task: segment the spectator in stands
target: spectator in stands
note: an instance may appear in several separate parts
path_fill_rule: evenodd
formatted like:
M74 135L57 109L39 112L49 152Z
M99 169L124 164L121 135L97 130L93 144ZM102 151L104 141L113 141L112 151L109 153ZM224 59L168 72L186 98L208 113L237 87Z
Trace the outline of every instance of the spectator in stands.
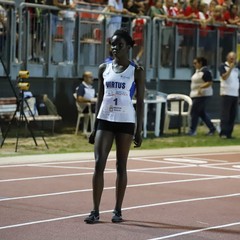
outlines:
M225 59L225 57L228 53L234 49L234 45L235 43L233 41L234 36L237 32L238 31L237 27L235 28L227 27L224 32L223 39L223 44L222 59ZM228 9L227 7L229 6L224 2L223 5L223 7L225 3L227 8L223 14L224 15L224 19L226 23L226 24L239 25L240 27L240 18L238 15L238 9L237 5L233 4L232 3Z
M205 124L206 124L210 131L206 134L210 136L214 134L216 130L207 113L206 110L207 103L209 99L213 94L212 83L213 80L212 75L207 66L207 62L206 58L202 57L196 57L193 62L195 70L196 70L194 74L192 75L191 80L191 87L190 98L191 96L193 102L191 110L191 119L189 135L192 136L196 135L196 132L198 124L199 119L200 117Z
M116 14L116 15L110 17L110 18L107 25L107 38L110 38L116 30L120 28L122 24L122 14L129 14L130 16L130 12L126 9L123 7L123 3L122 0L108 0L108 4L109 12Z
M135 46L138 50L138 51L134 60L136 64L142 65L143 61L142 57L144 53L144 33L145 29L146 19L140 17L133 20L133 22L132 27L133 25L133 39L135 42Z
M149 7L149 1L147 0L136 0L134 1L137 6L138 6L140 10L143 14L144 15L146 15L148 11Z
M218 0L218 4L224 6L225 5L228 10L233 3L233 1L231 0Z
M60 12L63 18L63 33L64 31L63 38L63 58L64 62L60 64L73 64L74 56L74 52L72 40L73 40L73 36L75 25L75 17L76 13L75 10L77 2L74 0L66 0L66 2L65 2L69 9L67 9L63 11Z
M30 14L30 34L31 40L29 46L29 58L28 60L36 62L43 62L43 59L41 55L41 41L40 36L41 32L40 25L41 18L40 13L41 15L41 9L37 7L28 7L28 10ZM25 0L26 3L41 4L43 4L43 0Z
M202 2L199 6L199 15L200 31L199 46L201 54L201 56L205 56L208 62L208 64L213 63L212 56L213 56L212 51L214 48L215 42L211 39L213 39L212 32L212 27L208 26L209 16L209 5L206 3Z
M128 10L129 12L134 14L137 15L145 15L142 13L144 13L141 8L139 8L137 4L136 4L134 0L128 0L124 2L124 8Z
M51 15L50 16L51 22L48 22L45 30L50 29L50 24L51 26L51 33L49 33L51 36L51 43L50 50L51 54L53 53L54 49L54 39L56 35L57 31L58 18L59 10L45 10L44 12ZM64 0L45 0L45 5L54 6L55 6L59 8L66 9L69 7L67 5L63 4ZM51 55L51 61L53 64L57 64L56 63L53 58L53 55Z
M237 115L238 104L239 94L239 71L237 67L236 66L236 53L234 52L229 52L226 58L226 62L222 63L220 67L219 66L220 80L220 84L221 106L221 116L220 129L221 127L220 137L229 139L232 138L232 134L234 127L235 119Z
M155 17L166 19L167 16L163 7L163 1L161 0L156 0L155 3L155 5L151 6L149 10L149 13L148 13L151 18L153 19Z
M188 23L181 24L179 27L180 32L183 33L182 50L182 58L181 63L182 61L182 67L190 67L189 62L191 54L190 54L192 49L194 45L195 37L195 33L194 29L196 28L196 25ZM189 3L183 11L184 19L187 20L194 20L199 19L199 13L198 4L199 4L198 0L190 0Z
M114 57L113 61L100 65L98 74L99 78L97 113L97 119L95 123L95 129L92 133L89 139L90 143L95 143L94 147L95 157L95 169L92 182L93 186L93 210L90 214L84 221L89 224L97 223L99 220L99 207L104 185L104 172L108 156L114 141L116 142L116 168L117 172L116 185L116 200L112 220L113 224L123 222L121 210L124 196L127 184L127 162L129 151L134 138L135 147L140 147L142 142L142 135L141 137L144 105L144 85L143 69L134 64L128 59L129 51L134 44L133 40L127 31L120 29L115 32L110 40L112 52ZM136 87L136 114L131 99L134 93Z
M128 0L124 2L124 8L127 9L132 16L143 15L143 14L140 9L135 3L134 0ZM123 15L122 20L122 25L123 27L128 26L128 25L132 20L132 19L128 17L124 17Z
M127 17L123 17L122 21L123 25L122 23L123 26L127 26L126 22L132 21L132 25L133 39L135 42L135 49L139 50L138 51L136 55L136 57L134 57L134 61L138 64L139 64L144 52L144 44L143 40L144 36L144 25L146 22L146 20L140 17L144 14L141 8L137 5L135 1L131 0L127 0L124 6L129 12L131 15L136 17L136 18L132 20L132 18Z
M162 61L163 59L162 65L165 66L170 66L172 65L173 51L174 36L173 29L174 24L170 20L177 17L177 10L174 6L174 1L172 0L165 0L163 7L166 16L165 23L165 28L163 29L162 44Z
M212 17L213 16L215 7L218 5L218 1L216 0L211 0L209 4L209 16Z
M77 96L77 100L81 105L82 103L83 113L88 113L88 108L86 104L89 103L95 103L95 97L96 95L95 90L93 87L93 77L91 72L89 71L85 71L83 74L83 79L79 86L76 89ZM95 104L93 104L91 105L92 109L92 112L95 112Z
M227 34L228 29L226 27L227 22L225 21L223 13L223 7L221 5L217 5L214 9L214 10L211 20L210 18L211 23L219 25L216 27L219 31L220 36L219 43L220 51L221 61L223 61L222 52L223 52L223 48L228 47L224 45L224 35Z
M206 13L204 10L205 20L201 20L201 12L200 15L200 20L202 35L206 34L205 40L204 40L206 43L202 56L206 56L206 57L208 61L209 65L213 65L214 61L214 56L213 52L217 51L216 50L216 43L215 41L216 37L216 33L215 28L216 27L212 26L213 22L215 7L219 5L218 4L217 0L211 0L208 6L208 10Z
M230 24L235 25L235 24L239 25L240 21L240 16L238 14L238 6L235 4L231 4L233 5L230 5L229 11L227 11L224 15L224 17L228 24Z
M166 21L162 21L162 25L166 27L163 28L162 41L162 51L161 60L162 66L170 66L172 62L172 49L174 39L173 38L173 27L172 29L173 23L170 21L168 21L169 19L174 18L177 16L176 8L174 6L173 0L166 0L164 4L163 4L161 0L157 0L154 4L156 5L151 7L149 13L152 18L155 17L161 18L165 20Z

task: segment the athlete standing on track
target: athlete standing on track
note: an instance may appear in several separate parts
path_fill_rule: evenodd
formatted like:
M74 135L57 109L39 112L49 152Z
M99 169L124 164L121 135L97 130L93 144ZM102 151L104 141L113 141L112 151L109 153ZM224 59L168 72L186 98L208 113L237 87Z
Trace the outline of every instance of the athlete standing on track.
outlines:
M132 38L127 31L123 29L118 29L113 35L110 40L111 49L113 56L113 60L100 65L98 76L99 80L98 95L98 99L96 113L97 118L95 125L95 129L90 136L89 143L95 143L94 149L95 155L95 169L92 182L93 188L93 210L90 214L84 221L87 223L95 223L99 221L99 207L104 185L104 171L109 153L115 139L116 149L116 168L117 172L116 185L116 202L112 219L114 223L122 222L121 208L127 184L127 172L126 168L129 151L134 136L134 141L135 147L140 147L142 142L142 128L144 104L144 90L145 88L143 70L141 67L137 66L128 59L129 51L134 44ZM136 114L133 106L132 99L136 88Z

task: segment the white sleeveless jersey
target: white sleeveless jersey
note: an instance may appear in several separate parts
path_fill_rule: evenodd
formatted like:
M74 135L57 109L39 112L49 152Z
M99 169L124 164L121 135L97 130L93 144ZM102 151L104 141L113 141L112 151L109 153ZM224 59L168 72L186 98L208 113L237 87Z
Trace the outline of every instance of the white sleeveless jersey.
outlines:
M130 63L126 70L121 73L116 73L113 71L112 62L108 62L105 71L103 72L104 86L104 94L103 99L97 118L100 119L109 121L114 122L128 122L135 123L135 110L133 106L132 100L135 90L134 73L135 69L135 65L132 63Z

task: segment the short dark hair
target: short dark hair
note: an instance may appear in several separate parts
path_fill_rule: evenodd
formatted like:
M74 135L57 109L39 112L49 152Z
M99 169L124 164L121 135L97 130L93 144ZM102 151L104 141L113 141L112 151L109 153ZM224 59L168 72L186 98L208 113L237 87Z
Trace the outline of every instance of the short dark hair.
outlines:
M114 36L118 36L122 38L126 41L127 45L130 45L132 47L134 46L135 42L130 35L127 29L123 28L116 30L113 35L110 39L110 45L113 37Z
M197 62L201 63L203 67L204 66L207 66L208 62L207 64L207 59L204 57L196 57Z

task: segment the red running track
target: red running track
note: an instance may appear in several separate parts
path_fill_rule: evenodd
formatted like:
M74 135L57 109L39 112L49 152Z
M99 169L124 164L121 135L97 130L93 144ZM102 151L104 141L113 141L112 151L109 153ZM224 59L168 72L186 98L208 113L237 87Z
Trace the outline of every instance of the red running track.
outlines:
M240 240L240 151L230 152L223 150L209 153L199 148L198 153L180 154L174 153L162 154L160 149L155 155L148 152L142 152L141 156L135 156L132 152L128 164L128 185L123 206L123 214L124 222L120 224L111 223L112 212L115 199L115 157L109 158L105 173L105 187L102 198L101 205L100 223L92 225L85 224L83 220L89 213L92 207L92 198L91 181L94 164L91 155L82 157L80 153L78 159L72 160L66 156L66 160L39 162L33 159L31 163L8 164L0 165L0 240L96 240L106 240L110 239L123 240L158 240L165 239L188 240L217 240L221 239L228 240Z

